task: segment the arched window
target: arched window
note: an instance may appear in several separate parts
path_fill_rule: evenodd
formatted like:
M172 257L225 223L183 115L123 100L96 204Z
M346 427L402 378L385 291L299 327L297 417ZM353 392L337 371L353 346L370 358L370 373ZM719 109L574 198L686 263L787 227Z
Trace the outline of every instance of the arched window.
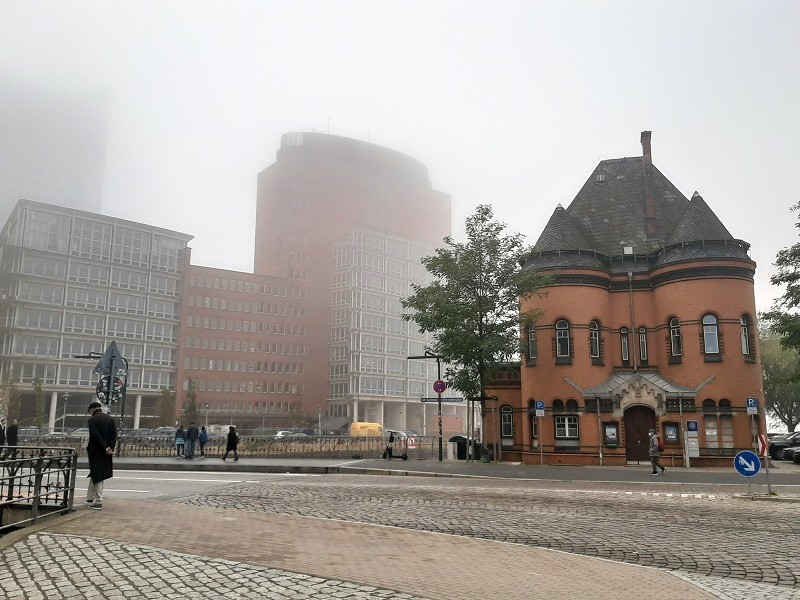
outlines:
M630 358L629 353L629 340L628 329L623 326L620 330L620 336L621 358L624 363L628 363Z
M577 401L573 399L571 399L567 401L566 406L566 412L570 412L577 413L579 409L579 406Z
M567 445L572 446L579 443L579 437L578 404L574 399L569 399L566 404L566 412L576 414L563 414L563 403L559 400L554 401L554 413L556 410L556 402L562 406L561 414L554 416L556 439L556 445Z
M513 411L511 407L506 405L501 407L501 437L513 437Z
M641 327L638 329L639 347L640 359L642 363L647 363L648 359L647 338L647 331L645 327Z
M713 399L709 398L705 398L703 402L702 408L703 412L716 412L717 408L716 403Z
M719 411L728 413L732 412L732 408L731 401L728 399L724 399L724 398L719 401Z
M527 329L528 335L528 359L531 361L535 361L537 357L538 353L538 347L537 336L535 326L533 323L528 323Z
M589 340L590 358L600 358L600 334L598 322L593 320L589 325Z
M720 353L719 335L718 322L717 317L711 314L707 314L702 317L703 333L703 347L705 355L716 355Z
M670 351L671 357L678 357L682 356L683 345L682 340L680 320L674 317L669 320L670 340Z
M555 399L553 402L552 408L553 412L564 412L564 404L562 400Z
M751 362L755 361L755 345L754 334L752 328L752 321L748 315L744 314L740 319L740 333L742 353L750 363Z
M556 354L557 358L569 358L571 355L571 344L570 327L569 322L563 319L561 319L556 322Z

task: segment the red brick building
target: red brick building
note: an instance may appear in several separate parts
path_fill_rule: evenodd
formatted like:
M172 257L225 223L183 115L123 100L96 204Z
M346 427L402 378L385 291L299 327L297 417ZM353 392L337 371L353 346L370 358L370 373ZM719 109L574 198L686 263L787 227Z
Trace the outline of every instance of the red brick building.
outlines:
M186 403L190 380L195 383L197 400L202 422L210 424L233 424L245 428L285 428L303 425L306 368L310 359L306 344L308 320L308 293L302 282L213 268L191 265L184 279L183 304L180 332L180 357L177 374L179 384L177 393L178 415Z
M686 453L692 465L729 463L733 453L753 447L753 430L765 432L763 421L747 414L746 398L763 399L753 282L756 265L749 257L749 244L732 236L697 192L689 200L652 164L650 131L641 133L643 156L601 161L567 209L558 205L524 266L555 278L545 297L524 301L522 310L540 309L540 319L524 325L527 346L516 391L507 385L497 391L500 423L494 427L484 419L489 440L501 438L504 457L536 464L623 464L633 461L647 461L648 429L656 426L666 443L667 464L683 464ZM544 402L544 417L536 417L536 402Z

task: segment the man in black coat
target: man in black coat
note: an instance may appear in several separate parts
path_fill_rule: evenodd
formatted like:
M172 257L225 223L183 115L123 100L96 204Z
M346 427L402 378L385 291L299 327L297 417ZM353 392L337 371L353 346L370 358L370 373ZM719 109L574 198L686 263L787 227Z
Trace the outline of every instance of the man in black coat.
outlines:
M89 481L86 500L88 507L94 509L102 509L103 482L113 476L113 454L117 439L117 430L113 419L102 411L102 405L98 402L92 402L88 408L89 417L88 421L89 437L87 452L89 464Z
M0 418L0 450L6 443L6 418Z
M12 419L11 423L6 429L6 444L9 446L18 446L18 435L19 427L17 419Z
M185 458L189 459L193 459L194 457L195 446L199 435L199 430L195 422L193 420L189 426L186 432L186 441Z

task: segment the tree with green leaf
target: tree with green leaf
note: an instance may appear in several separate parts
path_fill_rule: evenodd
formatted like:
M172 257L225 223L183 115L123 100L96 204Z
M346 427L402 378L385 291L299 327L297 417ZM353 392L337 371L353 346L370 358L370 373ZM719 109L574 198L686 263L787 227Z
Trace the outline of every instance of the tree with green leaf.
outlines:
M761 334L761 358L763 373L763 382L766 410L782 422L787 428L787 432L793 432L800 423L800 382L797 378L797 374L800 370L800 352L793 348L784 348L781 344L781 338L775 334L767 332Z
M160 419L159 421L161 426L173 426L175 423L176 414L175 397L175 393L167 387L161 387L160 412Z
M188 387L186 395L186 404L184 408L184 411L187 423L192 423L190 422L198 423L200 419L200 411L197 402L196 382L191 378L188 379Z
M800 350L800 314L795 310L800 304L800 242L778 252L774 265L779 270L769 279L773 285L786 286L783 295L778 299L770 310L762 315L762 319L768 322L770 331L780 336L780 344L785 348L792 348ZM796 212L800 210L800 201L789 210ZM794 376L800 380L800 370ZM800 229L800 220L794 225Z
M37 375L32 382L32 386L33 390L35 407L34 425L39 428L43 427L45 424L45 397L43 389L43 381Z
M412 285L413 294L402 301L407 313L403 315L403 320L415 322L421 331L434 333L435 341L430 350L448 364L446 375L451 387L469 397L485 399L486 391L499 367L520 355L520 323L535 321L537 314L520 315L520 301L538 293L550 280L520 266L530 251L521 234L505 234L506 225L494 220L491 206L481 204L466 221L466 243L457 243L449 236L443 239L445 247L437 249L434 255L423 257L422 263L435 280L429 286Z

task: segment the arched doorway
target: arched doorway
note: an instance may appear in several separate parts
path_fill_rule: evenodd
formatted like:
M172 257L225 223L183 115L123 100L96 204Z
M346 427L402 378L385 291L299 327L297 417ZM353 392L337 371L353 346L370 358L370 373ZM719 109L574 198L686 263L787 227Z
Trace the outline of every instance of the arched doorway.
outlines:
M636 405L625 410L624 415L624 429L626 453L626 457L627 461L634 461L649 462L649 457L648 453L649 445L649 430L656 427L656 421L655 412L652 408L640 405Z

